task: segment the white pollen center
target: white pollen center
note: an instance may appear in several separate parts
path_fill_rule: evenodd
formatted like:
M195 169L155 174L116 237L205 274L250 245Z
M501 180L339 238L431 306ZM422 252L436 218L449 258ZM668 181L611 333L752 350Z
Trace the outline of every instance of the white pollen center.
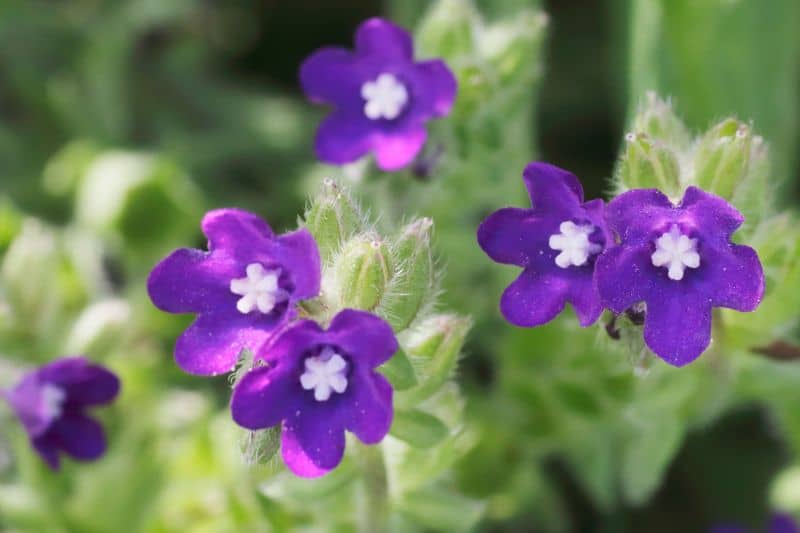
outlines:
M361 96L366 102L364 106L364 113L370 120L385 119L392 120L400 115L408 101L408 93L406 88L394 75L387 73L382 73L373 81L365 82L361 88Z
M346 375L348 365L344 358L329 347L325 347L318 356L312 356L305 359L305 371L300 377L301 386L306 390L314 390L314 398L318 401L327 401L333 392L342 393L347 389L348 383Z
M567 268L571 266L583 266L588 261L589 257L602 251L602 245L589 241L589 236L597 229L591 224L581 225L577 225L571 221L565 221L560 224L559 229L560 233L551 235L548 243L550 248L562 252L555 257L555 263L561 268Z
M677 225L673 224L668 232L662 234L655 242L656 249L651 256L653 266L668 268L668 278L677 281L682 280L686 267L694 269L700 267L700 257L697 251L697 240L683 235Z
M41 388L41 407L43 416L49 420L53 420L61 416L64 402L66 398L66 394L63 389L55 385L46 382Z
M246 277L231 280L230 285L231 292L242 297L237 302L236 307L241 313L246 314L256 309L260 312L266 314L272 311L276 305L288 299L290 294L279 287L278 282L281 271L279 268L267 270L259 263L251 263L246 268Z

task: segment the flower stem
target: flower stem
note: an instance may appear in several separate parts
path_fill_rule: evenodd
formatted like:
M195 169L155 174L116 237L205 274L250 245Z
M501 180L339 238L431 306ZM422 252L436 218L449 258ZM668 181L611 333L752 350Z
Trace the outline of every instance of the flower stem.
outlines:
M386 530L388 514L388 483L386 470L383 458L381 445L366 445L358 443L357 457L362 474L363 482L362 489L363 493L360 502L358 530L363 533L372 533Z

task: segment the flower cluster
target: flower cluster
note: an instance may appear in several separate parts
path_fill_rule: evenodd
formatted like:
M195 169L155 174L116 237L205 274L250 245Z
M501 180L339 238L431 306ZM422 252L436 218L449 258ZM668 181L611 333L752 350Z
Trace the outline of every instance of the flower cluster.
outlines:
M723 307L741 311L755 311L764 293L764 273L754 249L730 241L745 218L725 200L691 185L677 204L657 189L634 189L621 194L605 205L601 199L583 203L582 187L575 175L545 163L530 163L523 176L532 201L532 209L504 208L490 215L478 229L478 243L494 261L523 267L523 273L505 290L500 305L503 315L513 324L530 327L546 323L559 314L567 302L571 303L583 327L595 322L605 307L618 314L632 309L644 313L644 341L651 350L668 363L680 367L696 359L711 343L712 308Z
M32 446L53 470L58 470L60 466L60 451L78 460L87 461L98 459L106 450L106 440L102 426L86 414L86 408L108 404L114 400L120 390L120 382L113 373L101 366L92 364L82 357L67 357L55 361L26 374L14 388L2 394L25 428Z
M174 313L192 313L199 315L175 344L175 359L184 371L200 375L216 375L233 370L244 350L255 354L253 366L235 386L231 403L233 419L246 429L257 430L282 425L281 450L285 463L295 474L306 477L320 476L336 466L343 458L345 429L352 432L367 444L378 443L388 432L392 418L392 387L375 369L397 351L397 341L389 324L368 312L345 309L332 318L327 331L309 319L298 319L298 302L319 295L322 263L315 239L306 228L276 236L265 222L252 213L234 209L222 209L207 213L201 225L208 240L208 251L180 248L164 259L151 272L147 286L152 301L159 309Z

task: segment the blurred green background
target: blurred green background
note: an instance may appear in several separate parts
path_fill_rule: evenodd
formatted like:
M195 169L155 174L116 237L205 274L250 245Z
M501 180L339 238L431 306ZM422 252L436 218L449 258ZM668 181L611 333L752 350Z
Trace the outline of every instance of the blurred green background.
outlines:
M387 226L415 215L433 216L441 261L447 268L444 299L452 309L475 320L458 373L469 440L419 470L457 492L420 494L397 505L403 515L391 524L398 530L573 531L704 531L720 520L759 526L776 506L799 512L800 366L755 355L749 349L779 339L798 342L798 228L786 221L780 265L768 271L786 297L755 319L732 318L733 339L723 361L701 362L679 372L656 364L644 380L635 376L627 356L598 330L578 331L571 316L529 332L502 323L495 303L512 270L490 264L474 243L474 230L483 216L501 206L525 204L520 174L529 159L544 159L577 173L590 199L609 192L624 137L647 90L668 98L694 134L731 115L747 122L770 144L770 181L779 192L774 208L796 208L799 199L800 5L796 0L395 0L230 0L0 0L0 385L8 386L23 368L77 349L121 372L126 388L118 405L102 415L112 437L108 457L93 466L72 464L55 476L41 467L6 408L0 408L0 528L19 531L348 531L358 510L337 499L356 475L350 469L316 485L287 479L276 464L249 470L239 459L237 431L227 415L228 383L183 376L171 361L172 342L189 320L155 312L144 293L144 278L158 259L177 246L204 246L197 223L206 209L232 205L256 211L280 231L292 228L324 175L342 179ZM314 128L326 111L302 100L296 73L302 59L322 45L352 46L352 33L362 20L382 13L415 31L420 56L442 56L454 67L461 86L454 114L432 127L432 140L445 148L444 161L426 176L412 170L389 177L368 169L335 169L316 164L312 150Z

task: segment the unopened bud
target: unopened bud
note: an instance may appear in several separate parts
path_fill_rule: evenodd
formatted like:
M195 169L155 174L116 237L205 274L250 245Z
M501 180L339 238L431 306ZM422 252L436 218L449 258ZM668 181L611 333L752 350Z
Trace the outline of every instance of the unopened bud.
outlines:
M679 196L680 190L680 167L677 156L671 148L643 133L634 134L630 133L625 136L626 145L620 163L617 168L617 181L620 187L624 190L640 188L658 188L670 196Z
M701 139L695 153L695 182L700 188L728 199L732 197L736 189L747 176L749 168L753 135L749 126L729 117L711 129Z
M654 91L648 91L640 104L632 124L632 130L646 134L650 139L657 139L660 143L668 145L674 149L681 150L688 149L691 139L690 133L679 117L675 114L669 101L660 99Z
M336 258L333 267L335 281L334 286L341 307L368 310L373 310L380 302L387 290L392 274L392 268L388 246L376 234L365 234L353 238L344 245L341 253Z
M451 61L456 58L469 55L473 52L475 37L477 13L471 0L441 0L433 4L432 8L424 15L417 29L415 44L421 55L429 57L442 57Z
M351 236L363 229L363 222L356 205L347 192L332 179L326 178L323 182L320 192L312 201L310 206L305 215L305 224L316 240L323 263L327 262Z

